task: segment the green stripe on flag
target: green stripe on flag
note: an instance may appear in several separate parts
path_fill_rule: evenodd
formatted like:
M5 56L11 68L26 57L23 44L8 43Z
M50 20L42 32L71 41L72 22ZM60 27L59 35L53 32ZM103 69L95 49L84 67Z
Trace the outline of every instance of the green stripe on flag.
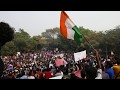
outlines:
M82 34L76 25L72 28L75 32L74 39L74 40L81 43L82 41Z

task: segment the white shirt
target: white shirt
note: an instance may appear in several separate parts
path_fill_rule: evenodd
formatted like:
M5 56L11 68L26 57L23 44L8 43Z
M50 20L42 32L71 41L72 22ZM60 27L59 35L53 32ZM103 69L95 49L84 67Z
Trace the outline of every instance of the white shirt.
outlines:
M97 73L98 73L97 77L94 79L102 79L102 69L98 69Z
M62 71L60 72L55 74L55 76L62 76L63 78L63 72Z
M21 79L27 79L29 78L25 75L21 77L19 78Z
M33 76L28 76L28 79L35 79L35 77Z
M49 69L52 65L53 68L53 64L50 63L49 65Z

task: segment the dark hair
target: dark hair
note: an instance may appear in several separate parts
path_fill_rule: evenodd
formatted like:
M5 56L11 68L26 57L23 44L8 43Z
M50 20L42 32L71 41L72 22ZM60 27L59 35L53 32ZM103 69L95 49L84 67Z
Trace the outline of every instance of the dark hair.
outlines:
M26 72L22 71L22 76L26 74L24 73Z
M27 74L30 76L31 76L32 72L31 71Z
M51 69L49 68L47 68L47 71L51 71Z
M120 62L120 59L117 59L117 63L119 66Z
M14 37L14 29L10 27L8 23L0 22L0 46L2 46L7 42L11 41Z
M102 71L105 71L105 66L104 68L103 64L101 64Z
M14 38L14 29L10 27L8 23L2 22L0 22L0 50L2 46L6 44L5 43L9 42L10 41ZM4 68L4 64L0 56L0 76L1 78Z
M106 61L105 63L107 64L110 69L113 65L111 61Z
M33 73L36 74L36 70L33 70Z
M64 68L63 73L66 75L68 75L68 68Z
M73 73L72 72L70 79L81 79L78 77Z
M81 78L84 79L86 75L85 72L85 70L81 70Z
M37 68L36 71L39 71L41 69Z
M4 64L1 58L0 59L0 78L2 76L4 68Z
M86 74L86 78L89 79L95 79L97 76L97 69L94 67L92 67L88 66L88 68L87 66L85 70Z

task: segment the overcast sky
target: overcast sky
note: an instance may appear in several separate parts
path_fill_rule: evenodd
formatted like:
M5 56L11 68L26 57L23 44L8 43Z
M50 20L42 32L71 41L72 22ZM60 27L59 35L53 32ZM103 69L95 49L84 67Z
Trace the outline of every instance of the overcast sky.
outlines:
M36 35L40 35L41 33L46 31L46 29L50 29L52 28L59 27L60 17L60 11L0 11L0 22L3 21L9 23L9 25L15 28L17 32L18 31L20 27L21 28L25 30L27 32L32 36ZM87 28L96 31L103 31L115 28L116 26L120 25L120 11L66 11L66 12L74 23L79 27L80 26L84 26L82 27Z

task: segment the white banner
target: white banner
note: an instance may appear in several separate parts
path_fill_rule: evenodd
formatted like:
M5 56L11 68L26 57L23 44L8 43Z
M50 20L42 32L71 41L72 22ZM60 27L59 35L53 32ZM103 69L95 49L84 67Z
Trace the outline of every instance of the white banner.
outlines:
M86 50L80 52L74 53L74 57L75 61L78 61L83 59L86 58Z

